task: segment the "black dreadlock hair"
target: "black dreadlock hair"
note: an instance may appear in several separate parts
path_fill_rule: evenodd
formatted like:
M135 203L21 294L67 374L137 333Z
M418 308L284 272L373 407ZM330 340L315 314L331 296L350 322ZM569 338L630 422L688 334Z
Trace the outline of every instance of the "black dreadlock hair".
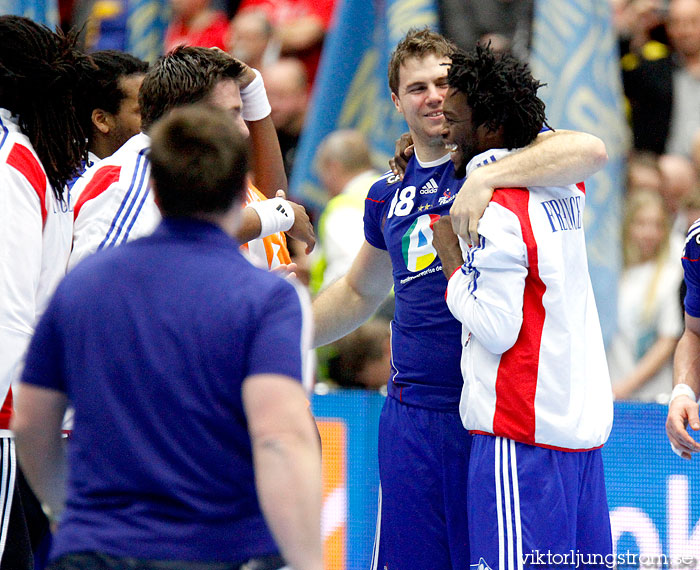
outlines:
M548 126L545 115L545 104L537 96L537 89L544 85L532 77L529 67L510 54L495 54L488 46L477 45L469 54L459 50L451 55L452 62L448 74L448 85L465 94L472 113L472 124L476 126L483 124L491 131L503 127L504 144L508 149L524 147L534 140L544 124Z
M78 32L73 30L67 34L55 32L24 17L12 16L0 16L0 105L18 116L20 128L29 138L45 170L57 200L63 200L63 187L77 173L83 159L87 154L87 144L85 134L78 121L73 103L73 94L83 72L92 68L91 59L75 49Z
M218 49L186 46L180 46L160 58L156 62L147 73L139 92L139 104L141 111L141 126L143 131L148 131L154 122L175 107L198 102L210 95L216 84L223 79L238 79L245 70L245 66L228 54Z

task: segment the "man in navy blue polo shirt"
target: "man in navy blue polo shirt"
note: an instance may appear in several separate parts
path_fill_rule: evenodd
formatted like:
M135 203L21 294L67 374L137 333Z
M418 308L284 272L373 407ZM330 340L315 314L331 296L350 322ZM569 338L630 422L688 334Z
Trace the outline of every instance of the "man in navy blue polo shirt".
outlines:
M251 265L241 254L233 235L240 220L247 168L246 143L225 112L196 106L175 110L152 129L151 163L155 196L164 219L153 235L95 255L81 264L62 282L38 326L28 353L14 421L18 453L34 490L60 521L52 553L52 570L125 569L231 570L239 568L321 570L320 509L321 499L320 454L303 387L309 334L305 300L291 283ZM75 409L75 425L66 463L60 435L62 415L69 400Z

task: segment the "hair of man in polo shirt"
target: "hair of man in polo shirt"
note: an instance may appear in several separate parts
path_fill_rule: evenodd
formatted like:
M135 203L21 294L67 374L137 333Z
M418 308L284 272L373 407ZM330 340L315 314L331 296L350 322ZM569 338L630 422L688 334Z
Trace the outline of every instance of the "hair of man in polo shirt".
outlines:
M245 68L240 62L228 54L218 49L186 46L180 46L159 59L146 74L139 92L139 103L141 111L141 127L143 132L148 132L154 122L176 107L201 101L210 95L217 83L223 79L239 79Z
M156 200L164 217L196 217L209 214L225 214L235 203L242 202L245 192L248 167L248 144L225 112L203 103L177 108L154 124L151 130L151 173Z

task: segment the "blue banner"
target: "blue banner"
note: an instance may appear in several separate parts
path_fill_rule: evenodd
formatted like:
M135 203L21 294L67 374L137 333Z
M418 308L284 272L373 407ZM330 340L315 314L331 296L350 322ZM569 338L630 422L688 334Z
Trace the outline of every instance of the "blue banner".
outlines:
M388 170L388 160L394 153L394 142L407 128L402 116L396 111L390 97L387 75L389 57L395 46L411 27L437 27L435 0L343 0L336 10L336 24L327 37L302 138L300 142L290 183L291 194L318 209L326 202L326 196L319 182L314 161L316 150L322 139L333 130L341 128L356 128L366 136L373 151L373 161L380 171Z
M587 195L586 227L589 265L604 336L607 343L614 331L617 311L617 282L621 260L620 251L621 203L624 187L624 161L629 136L624 120L622 91L618 49L611 19L610 0L536 0L531 64L534 76L548 85L540 90L539 95L546 102L548 122L555 128L571 129L591 133L604 140L610 158L607 167L586 181Z
M128 4L127 25L126 51L141 59L152 63L163 53L163 40L170 15L169 7L166 0L129 0Z
M14 15L27 17L38 23L43 24L54 30L58 23L58 5L56 0L0 0L0 15Z

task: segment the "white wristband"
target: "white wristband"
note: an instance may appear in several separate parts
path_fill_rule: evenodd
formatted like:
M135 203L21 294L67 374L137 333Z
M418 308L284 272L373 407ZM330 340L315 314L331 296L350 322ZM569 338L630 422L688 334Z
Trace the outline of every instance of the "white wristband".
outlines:
M274 233L287 231L294 225L295 217L293 209L288 201L280 197L276 197L259 202L253 202L247 205L254 209L260 218L261 226L260 238L266 237Z
M671 397L669 403L678 396L685 395L692 399L693 402L697 402L697 398L694 391L689 385L682 383L675 385L672 391Z
M271 114L271 108L266 93L262 76L258 70L252 69L256 76L254 80L247 86L240 90L241 97L243 105L241 113L242 118L247 121L256 121L261 120Z

